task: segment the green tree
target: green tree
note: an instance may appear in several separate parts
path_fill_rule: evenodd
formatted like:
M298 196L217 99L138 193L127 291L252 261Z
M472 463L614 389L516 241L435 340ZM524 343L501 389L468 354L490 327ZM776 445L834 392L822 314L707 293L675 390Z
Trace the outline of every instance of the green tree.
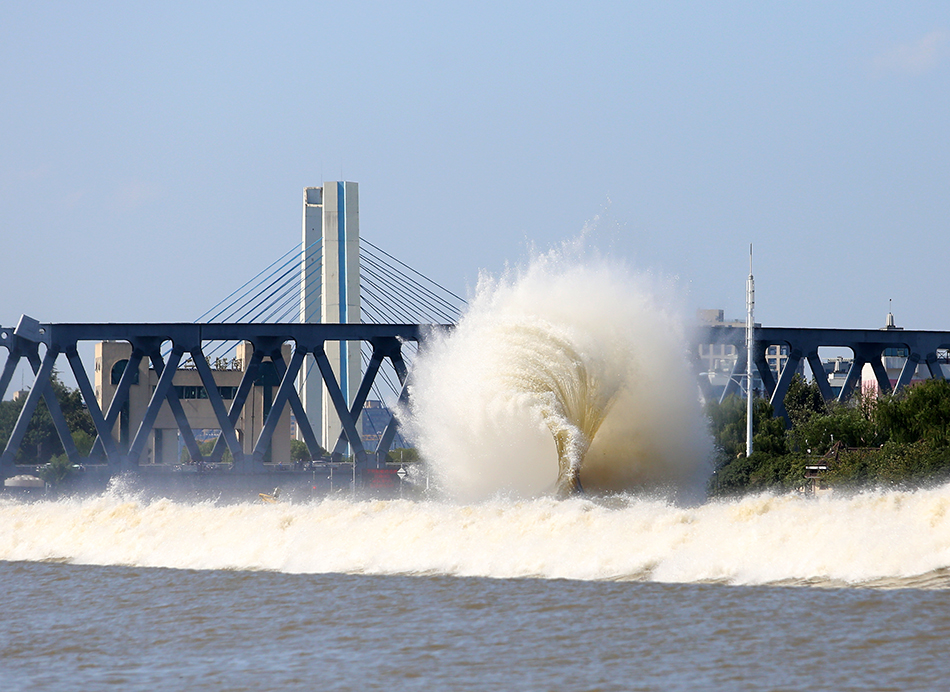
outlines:
M710 494L715 496L730 495L753 491L774 490L782 490L800 485L803 479L806 458L800 455L790 454L775 455L762 451L755 451L748 457L743 456L732 460L718 467L710 480L709 489Z
M88 457L93 447L96 437L95 435L89 433L84 430L77 430L72 432L72 438L79 454L83 457Z
M217 440L216 438L198 442L198 447L202 457L206 458L210 456L215 446ZM186 464L192 461L190 452L186 446L182 450L180 459L182 464ZM225 448L221 460L222 463L233 463L233 457L229 449Z
M396 448L391 450L386 454L387 461L395 463L412 463L420 461L418 450L414 448Z
M827 413L827 408L818 385L816 381L808 382L799 374L795 374L793 377L784 400L784 404L790 420L793 427L805 422L817 415L823 415Z
M291 448L291 461L310 461L313 457L305 441L293 439L290 444ZM321 456L326 453L322 448L318 449L317 456Z
M927 380L904 390L900 395L881 397L874 410L874 418L876 422L889 438L899 443L909 444L922 440L928 441L935 445L943 447L950 445L950 383L945 380Z
M878 447L850 449L842 450L824 478L838 487L859 487L869 485L893 486L913 488L950 481L950 448L925 440L920 440L912 443L901 443L889 441Z
M824 456L829 463L822 480L838 486L860 487L870 485L916 487L950 480L950 383L942 380L928 380L908 388L898 395L866 398L856 397L846 404L820 401L816 386L796 378L785 401L793 424L783 437L779 421L765 418L772 411L758 401L754 410L754 452L748 459L743 455L745 426L744 401L727 401L707 407L712 432L720 452L718 465L709 485L711 494L728 494L772 488L797 487L803 483L805 466Z
M862 447L879 446L886 438L872 417L873 408L869 408L860 401L853 401L845 404L837 403L828 404L826 415L813 415L802 420L790 431L789 436L792 448L798 451L815 455L822 455L828 452L837 441L846 447Z
M62 486L73 480L77 476L78 468L71 462L66 454L62 453L52 457L48 463L41 466L38 470L38 475L51 486ZM83 430L78 430L72 433L73 441L80 455L84 457L88 455L96 439Z
M61 454L55 456L50 459L49 463L45 464L39 468L38 474L44 481L52 486L60 486L72 479L76 473L66 454Z
M52 457L65 453L44 398L40 400L35 410L16 456L16 462L24 464L36 464L48 462ZM74 440L85 441L89 436L94 440L96 433L94 425L78 390L66 387L59 378L58 373L54 370L51 376L51 386L62 411ZM22 397L16 401L0 401L0 449L5 447L13 431L15 424L26 401L26 397ZM81 454L87 455L91 444L88 449L77 445ZM76 432L84 433L84 437L76 438Z
M722 403L712 402L707 404L706 411L714 441L720 462L726 462L746 454L746 400L730 395ZM787 452L787 446L784 421L774 417L774 409L766 399L754 399L753 404L753 449L769 454L783 454Z

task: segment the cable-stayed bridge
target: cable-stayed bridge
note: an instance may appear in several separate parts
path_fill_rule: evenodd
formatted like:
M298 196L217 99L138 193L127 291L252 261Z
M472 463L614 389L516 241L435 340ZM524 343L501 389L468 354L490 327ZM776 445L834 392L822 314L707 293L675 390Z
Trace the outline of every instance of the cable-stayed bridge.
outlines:
M17 456L39 403L44 400L66 454L74 464L101 465L110 473L178 461L179 438L194 465L215 465L231 456L230 468L239 473L263 473L274 463L289 462L290 418L314 459L352 455L356 468L369 469L379 465L399 433L395 416L370 416L385 404L392 409L406 403L408 375L421 338L434 329L449 329L457 320L465 300L360 236L355 183L327 183L325 188L305 188L303 240L191 323L157 324L45 324L24 315L16 327L0 328L0 344L8 352L0 379L0 398L6 393L18 363L26 359L36 376L0 458L0 475L15 473ZM68 362L96 430L96 438L89 455L80 454L51 383L60 358ZM79 354L85 341L96 344L95 367L90 371ZM215 430L217 439L210 452L200 445L195 430Z
M380 324L411 323L455 323L465 300L394 257L365 238L360 237L361 322ZM302 288L300 278L300 256L313 251L318 260L323 258L317 241L304 247L300 244L295 245L268 266L198 317L194 322L225 323L260 322L267 323L297 322L302 308L302 290L308 299L320 290L319 284ZM299 321L310 322L314 316L313 308Z

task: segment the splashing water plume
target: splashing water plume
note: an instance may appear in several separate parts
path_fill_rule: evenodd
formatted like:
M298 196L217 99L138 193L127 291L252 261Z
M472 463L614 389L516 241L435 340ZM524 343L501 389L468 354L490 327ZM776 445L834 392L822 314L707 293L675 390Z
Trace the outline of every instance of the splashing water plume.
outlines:
M611 380L606 372L598 372L600 363L587 361L574 347L566 336L560 336L552 325L545 323L534 324L527 320L522 324L506 324L509 366L501 374L513 393L535 395L539 404L539 413L554 437L558 463L557 494L562 498L581 490L579 471L593 439L607 414L618 392L620 380Z
M423 455L433 467L444 490L462 498L488 497L499 492L538 496L554 488L560 498L585 489L595 491L697 485L709 450L696 392L685 357L686 332L676 309L660 297L672 295L670 290L574 244L533 258L528 265L496 279L483 276L468 311L453 331L433 337L415 365L411 412L406 422Z

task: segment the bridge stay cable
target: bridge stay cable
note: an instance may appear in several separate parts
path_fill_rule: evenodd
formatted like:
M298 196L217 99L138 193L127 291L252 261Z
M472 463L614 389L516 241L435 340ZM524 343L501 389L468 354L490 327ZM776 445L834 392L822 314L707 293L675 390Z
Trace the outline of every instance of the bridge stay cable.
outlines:
M197 318L195 322L201 322L206 320L209 322L215 322L223 311L222 309L215 315L209 318L208 315L219 308L245 288L256 281L273 267L282 263L285 258L293 253L294 260L297 256L298 245L289 250L263 270L247 281L241 286ZM229 306L224 307L225 311Z
M278 261L274 262L248 282L244 284L243 288L253 283L254 285L229 303L224 305L228 299L219 302L212 310L217 309L217 313L205 321L214 323L218 322L241 321L234 319L235 315L246 308L265 294L266 289L260 289L264 283L272 280L275 275L285 273L286 267L299 267L299 251L300 243L285 253ZM199 322L204 320L210 310L194 321ZM239 291L234 291L229 297L233 296ZM229 310L229 314L222 317Z
M449 294L464 305L466 301L457 295L421 273L397 259L374 244L362 237L361 242L392 260L438 288L445 293Z
M398 284L395 288L389 288L393 285L375 264L370 263L364 268L363 277L368 277L366 282L378 290L395 303L422 312L428 320L434 315L438 316L438 321L455 321L458 317L457 310L454 316L427 300L427 296L413 292L411 287L403 287L407 289L400 295Z
M408 306L419 314L424 315L423 319L415 318L415 321L438 321L453 322L457 320L460 311L459 306L452 306L440 300L436 302L432 300L433 294L427 291L421 292L416 291L415 285L406 285L404 281L393 282L390 276L385 273L387 267L373 263L369 263L364 272L364 276L368 276L367 283L376 288L391 300L404 306Z
M389 317L398 321L407 322L411 322L410 311L412 306L390 292L379 284L364 282L363 290L364 295L376 298L383 304L388 300L389 302Z
M424 302L434 302L440 304L443 308L453 312L459 312L459 305L454 305L443 297L424 286L414 281L404 273L369 253L362 253L361 258L364 262L379 270L384 270L388 272L390 282L403 288ZM463 304L463 300L457 299Z
M459 314L459 306L453 305L430 291L420 288L417 284L413 284L406 281L405 277L392 273L392 268L385 265L380 265L369 258L364 265L364 272L369 273L385 283L394 291L404 294L406 298L410 298L420 306L433 311L444 311L455 314Z

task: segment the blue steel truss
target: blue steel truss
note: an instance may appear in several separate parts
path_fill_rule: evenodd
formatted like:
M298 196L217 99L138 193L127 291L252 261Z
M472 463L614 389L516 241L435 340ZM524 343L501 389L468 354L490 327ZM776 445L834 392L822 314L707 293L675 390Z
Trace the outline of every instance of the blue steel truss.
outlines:
M313 458L322 452L295 388L297 377L305 356L313 354L359 469L374 467L389 449L399 424L394 415L374 450L364 450L356 423L383 362L390 360L401 387L399 403L406 403L408 370L401 350L406 343L417 343L439 325L397 324L214 323L116 324L44 324L23 315L16 328L0 328L0 345L9 351L0 379L0 398L4 397L18 363L25 357L36 376L0 460L0 477L14 475L16 455L41 397L45 401L65 451L72 463L103 463L114 473L136 469L163 403L168 403L193 461L220 461L226 447L231 453L235 473L263 473L265 454L284 408L290 405ZM218 440L209 457L202 456L172 381L186 355L197 370L221 430ZM127 341L133 349L107 412L101 410L78 350L79 342ZM61 354L66 357L98 435L89 458L81 458L51 384L55 363ZM243 453L235 427L264 359L272 361L281 380L251 455ZM230 408L226 408L202 349L204 344L223 341L244 341L252 343L253 352ZM326 341L364 341L371 345L371 355L352 407L348 408L323 347ZM113 431L141 361L147 358L158 375L158 382L127 450L120 448ZM291 342L293 350L289 362L283 362L282 346Z
M823 397L827 402L835 398L817 351L823 347L847 347L853 352L853 360L837 400L844 401L851 397L866 364L871 366L881 392L898 392L910 383L919 364L926 364L932 378L944 379L938 352L950 348L950 332L891 329L868 330L759 327L755 329L754 364L768 395L775 414L788 420L784 400L792 379L803 359L808 362ZM708 325L700 328L694 338L694 344L723 344L735 346L738 355L731 377L722 397L736 393L747 366L744 329L723 325ZM888 349L904 349L909 354L893 389L880 356ZM772 345L788 346L788 359L777 381L766 359L766 349Z

